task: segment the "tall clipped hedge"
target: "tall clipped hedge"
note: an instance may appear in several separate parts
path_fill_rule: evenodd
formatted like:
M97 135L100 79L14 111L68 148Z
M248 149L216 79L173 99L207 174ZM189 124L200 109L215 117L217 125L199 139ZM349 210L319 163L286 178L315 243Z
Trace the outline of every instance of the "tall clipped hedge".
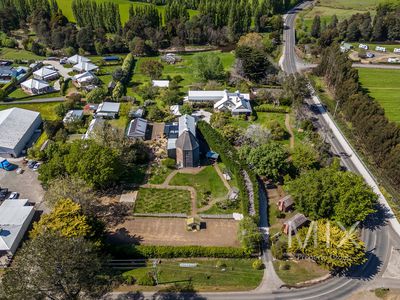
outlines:
M254 173L249 169L245 163L240 160L236 150L220 133L209 124L203 121L199 121L197 126L203 136L212 150L217 152L220 155L221 159L224 163L231 171L237 179L238 187L240 191L240 197L242 212L245 216L249 215L249 195L244 178L243 171L247 172L252 182L254 193L254 202L255 214L253 217L258 224L259 217L259 195L258 193L259 189L258 182Z
M124 60L121 68L124 74L125 74L122 79L118 82L116 84L112 92L112 98L116 100L121 98L125 92L126 90L126 86L129 81L131 77L132 73L134 67L135 59L132 53L129 53L125 58Z
M243 248L225 247L215 247L193 246L167 246L145 245L110 245L108 250L113 257L121 259L130 258L130 259L137 258L174 258L197 257L226 258L244 258L252 256L245 252Z

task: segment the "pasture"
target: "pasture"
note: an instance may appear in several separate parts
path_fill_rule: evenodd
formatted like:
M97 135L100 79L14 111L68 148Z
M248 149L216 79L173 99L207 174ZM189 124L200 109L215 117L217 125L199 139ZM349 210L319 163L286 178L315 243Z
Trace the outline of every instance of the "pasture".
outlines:
M360 68L358 71L361 83L363 88L367 89L370 95L378 101L384 109L387 116L390 120L395 122L400 123L400 84L399 86L400 78L400 70L373 69Z
M120 14L122 25L128 20L129 16L129 9L130 5L137 6L146 6L152 4L141 2L135 2L127 0L96 0L97 3L109 2L113 2L119 5ZM73 15L72 8L72 0L57 0L57 2L64 15L70 20L68 21L75 22L75 19ZM164 6L157 6L158 11L163 15L165 10ZM196 10L189 10L189 15L192 16L198 13Z

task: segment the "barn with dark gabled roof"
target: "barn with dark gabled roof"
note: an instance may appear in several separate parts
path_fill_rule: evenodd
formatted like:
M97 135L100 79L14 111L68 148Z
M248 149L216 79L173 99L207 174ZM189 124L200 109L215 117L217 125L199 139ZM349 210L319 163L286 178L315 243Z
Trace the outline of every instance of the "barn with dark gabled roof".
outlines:
M183 167L199 167L199 144L195 136L189 130L185 130L178 138L176 141L176 158L178 166Z

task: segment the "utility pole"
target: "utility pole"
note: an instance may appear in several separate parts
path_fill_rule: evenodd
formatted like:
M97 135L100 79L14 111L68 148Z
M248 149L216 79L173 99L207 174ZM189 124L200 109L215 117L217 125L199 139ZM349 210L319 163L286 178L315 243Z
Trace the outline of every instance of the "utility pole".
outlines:
M154 259L153 262L154 275L156 283L157 286L158 284L158 274L157 265L158 263L156 259Z

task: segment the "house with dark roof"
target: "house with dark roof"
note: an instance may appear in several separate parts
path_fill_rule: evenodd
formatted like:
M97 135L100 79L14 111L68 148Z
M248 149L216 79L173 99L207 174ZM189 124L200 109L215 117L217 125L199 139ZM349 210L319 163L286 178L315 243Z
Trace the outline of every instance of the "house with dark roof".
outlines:
M189 130L185 130L178 138L176 141L176 161L178 166L183 167L187 167L191 168L198 167L200 159L199 158L199 144L195 136Z
M297 213L297 214L285 222L284 222L282 230L287 235L296 233L297 230L306 225L309 221L309 219L302 214L301 213Z
M188 115L184 115L179 118L178 128L178 132L179 136L176 140L176 161L178 166L186 168L187 167L198 167L200 163L200 147L198 142L196 138L196 122L194 117Z
M127 135L129 138L136 139L140 139L144 140L145 138L147 127L147 120L140 118L136 118L132 120L131 121L127 131Z

